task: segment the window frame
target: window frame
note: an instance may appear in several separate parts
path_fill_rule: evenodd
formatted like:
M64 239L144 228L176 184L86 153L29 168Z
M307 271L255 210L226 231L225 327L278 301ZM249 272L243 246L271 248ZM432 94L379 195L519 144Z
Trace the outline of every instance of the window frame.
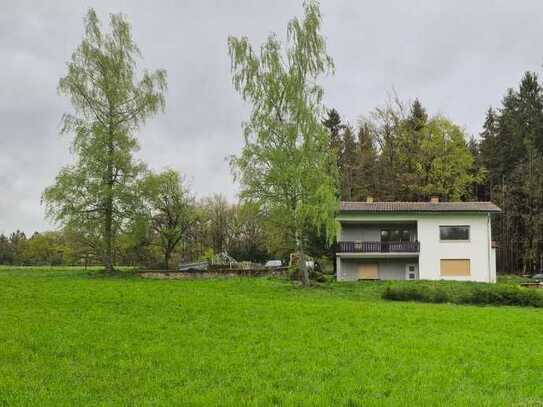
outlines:
M439 235L439 241L442 242L453 242L451 243L460 242L470 242L471 238L471 225L467 225L463 224L465 225L439 225L438 231ZM468 233L467 239L444 239L442 238L442 234L441 232L442 228L467 228L467 235Z
M403 243L416 241L416 239L412 240L413 235L411 234L412 230L408 228L402 227L404 228L386 227L381 227L380 230L380 242L392 242L394 243L399 242ZM398 240L392 240L390 239L392 236L393 232L398 232ZM389 237L389 240L383 240L383 232L387 232L387 233ZM408 240L403 240L403 232L407 232L408 238Z

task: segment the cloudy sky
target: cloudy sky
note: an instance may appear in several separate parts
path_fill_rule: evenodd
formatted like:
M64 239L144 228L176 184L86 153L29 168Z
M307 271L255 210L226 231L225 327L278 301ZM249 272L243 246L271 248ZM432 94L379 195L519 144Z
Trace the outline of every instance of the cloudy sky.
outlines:
M217 192L235 200L237 187L233 182L225 157L238 152L241 146L241 123L248 111L232 88L226 42L228 35L247 35L256 46L272 31L282 35L290 17L301 14L301 2L290 0L258 1L254 0L58 1L0 0L0 233L20 229L28 233L52 227L45 219L40 197L44 188L52 183L59 169L70 162L69 138L58 136L61 114L70 110L70 104L56 92L57 81L64 73L71 53L81 40L83 27L82 19L89 7L93 7L104 21L110 13L124 12L132 22L134 36L143 53L143 66L150 69L163 68L168 71L167 113L155 117L140 131L141 157L154 169L170 167L185 173L198 197ZM328 42L328 49L336 64L336 75L324 80L326 106L337 108L344 118L352 123L385 100L387 93L394 89L402 99L419 98L431 113L443 113L475 135L479 132L487 107L497 105L508 87L516 86L523 72L529 69L540 73L543 54L543 4L540 0L528 1L493 0L361 1L322 0L323 30Z

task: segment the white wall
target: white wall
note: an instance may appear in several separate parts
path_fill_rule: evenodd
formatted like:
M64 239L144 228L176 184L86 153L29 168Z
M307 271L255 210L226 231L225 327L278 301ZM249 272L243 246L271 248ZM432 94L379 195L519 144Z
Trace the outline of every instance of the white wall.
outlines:
M434 280L444 279L464 281L495 282L495 269L492 265L494 252L490 247L490 226L487 214L438 214L421 216L418 220L418 237L420 242L419 265L420 278ZM440 259L470 259L470 266L471 276L444 277L440 276ZM439 225L470 225L470 241L440 241L439 230Z

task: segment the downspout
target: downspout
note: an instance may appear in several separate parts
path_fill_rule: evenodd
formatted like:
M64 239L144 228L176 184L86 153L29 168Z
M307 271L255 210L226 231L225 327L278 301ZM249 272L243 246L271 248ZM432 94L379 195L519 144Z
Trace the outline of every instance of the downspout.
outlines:
M492 254L491 241L491 222L490 213L487 213L487 231L488 235L487 244L487 255L488 261L489 283L492 283L492 263L491 258Z
M335 256L336 279L336 281L342 281L342 277L341 268L342 259L338 254L337 252L339 243L342 239L342 224L340 221L336 221L337 233L336 241Z

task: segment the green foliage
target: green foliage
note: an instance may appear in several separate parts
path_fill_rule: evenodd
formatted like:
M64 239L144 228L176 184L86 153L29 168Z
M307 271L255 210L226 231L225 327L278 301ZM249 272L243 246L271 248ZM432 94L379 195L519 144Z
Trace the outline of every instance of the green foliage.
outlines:
M88 249L86 245L82 244L80 237L68 229L61 231L48 231L40 233L36 232L29 238L22 232L19 231L12 233L8 239L4 235L0 235L0 265L39 266L45 266L72 265L85 264L94 263L94 259Z
M212 247L217 254L228 249L229 224L231 208L228 202L224 196L219 194L215 194L212 196L204 199L201 203L200 220L206 223L204 232L207 236L208 240L208 245Z
M396 98L384 107L376 109L369 118L360 123L360 131L367 135L366 139L375 140L378 147L377 164L370 168L374 174L381 174L379 183L373 183L375 190L368 193L384 200L413 201L425 201L432 195L438 195L447 200L454 201L470 199L473 193L473 185L484 178L484 171L474 171L475 158L469 148L467 135L464 130L443 116L429 116L417 98L409 109ZM366 142L365 150L375 157L371 142Z
M357 131L348 125L337 123L339 116L335 111L325 121L336 144L334 148L338 155L338 166L340 174L341 199L349 201L365 200L368 196L387 201L425 201L432 195L441 195L444 199L452 201L471 199L474 193L474 185L482 183L486 173L482 165L476 165L474 152L470 148L467 136L464 130L443 116L429 116L417 98L408 109L399 99L395 98L382 107L375 109L368 118L360 120Z
M214 248L207 248L200 259L201 260L207 261L211 262L215 256L215 251L212 249Z
M327 111L326 118L322 122L323 126L324 126L329 130L330 134L330 147L333 148L338 156L341 154L342 145L341 144L341 131L346 127L342 122L340 115L336 109L331 109Z
M197 261L207 252L218 253L225 251L238 260L260 262L269 259L271 246L265 231L266 218L256 205L250 203L240 204L231 204L220 194L198 201L193 199L187 186L176 173L169 171L159 174L154 174L138 183L137 197L140 201L137 212L127 220L126 226L117 234L113 252L116 265L154 268L163 267L165 262L165 249L170 249L168 261L172 267L182 261ZM67 226L59 231L36 233L29 239L20 230L7 237L0 234L0 265L100 265L102 257L100 242L95 235ZM322 238L316 245L324 244Z
M411 191L416 194L429 196L435 194L446 197L453 202L470 197L473 184L483 178L484 174L474 174L472 170L474 163L474 157L468 148L467 137L465 131L444 117L434 117L421 129L422 139L420 143L420 154L416 159L415 172L417 179L422 181L421 184L410 185Z
M43 265L58 266L73 261L73 254L70 249L65 243L63 234L59 232L46 232L44 233L35 233L26 243L23 256L22 256L24 264L37 265Z
M0 405L94 405L101 402L110 405L222 405L345 406L349 405L468 406L536 405L543 397L541 382L541 329L543 313L531 308L480 307L383 301L379 297L387 283L335 283L308 290L298 289L283 281L251 278L165 282L138 279L125 272L110 276L99 273L65 269L0 269Z
M287 32L287 46L284 52L278 38L272 34L260 49L259 56L255 53L247 38L229 38L228 43L232 63L233 83L245 101L249 102L252 109L249 119L244 126L245 145L240 155L231 160L241 183L241 199L255 203L263 210L274 225L273 230L286 242L295 242L297 250L303 254L307 229L323 227L331 243L335 233L334 215L337 208L336 187L337 166L334 151L330 151L330 137L319 118L325 113L322 104L323 90L317 83L320 76L333 69L332 59L327 55L324 39L320 33L321 17L317 2L309 1L304 6L305 15L302 20L295 18L289 22Z
M148 220L151 232L156 234L156 241L162 250L164 257L164 268L169 269L171 255L182 240L188 241L191 227L194 217L194 200L188 188L184 183L179 173L173 170L167 170L158 174L151 172L147 173L141 184L141 194L143 201L144 215Z
M16 257L15 248L10 239L8 239L4 234L0 234L0 264L16 264Z
M134 193L137 178L144 169L143 163L133 160L133 154L138 148L138 142L134 134L144 121L165 106L166 71L145 72L138 80L136 61L141 55L132 38L129 24L122 15L110 15L111 33L103 33L96 14L91 8L85 18L85 34L81 43L72 55L67 74L59 82L59 92L69 97L75 113L64 115L62 132L73 135L72 150L76 157L75 163L62 169L57 177L54 185L46 189L43 196L48 216L55 221L93 237L95 244L99 244L106 268L111 271L116 236L126 225L127 219L136 212L137 198Z
M248 202L245 203L232 205L230 212L230 218L228 230L228 253L235 258L239 260L246 260L256 262L261 262L267 259L268 255L267 248L267 243L265 237L264 224L265 220L262 212L256 204Z
M465 304L488 305L505 305L522 306L543 307L543 293L535 289L523 288L517 285L503 284L492 285L488 284L444 282L420 282L422 283L391 285L387 286L383 294L384 299L400 301L413 301L433 303L446 303Z
M504 214L493 220L494 238L500 241L500 248L497 253L497 265L500 270L511 272L534 273L543 269L543 112L543 89L536 74L527 72L522 79L518 89L509 89L506 94L499 109L489 109L486 117L479 147L481 165L488 171L488 181L485 185L485 194L502 208Z

